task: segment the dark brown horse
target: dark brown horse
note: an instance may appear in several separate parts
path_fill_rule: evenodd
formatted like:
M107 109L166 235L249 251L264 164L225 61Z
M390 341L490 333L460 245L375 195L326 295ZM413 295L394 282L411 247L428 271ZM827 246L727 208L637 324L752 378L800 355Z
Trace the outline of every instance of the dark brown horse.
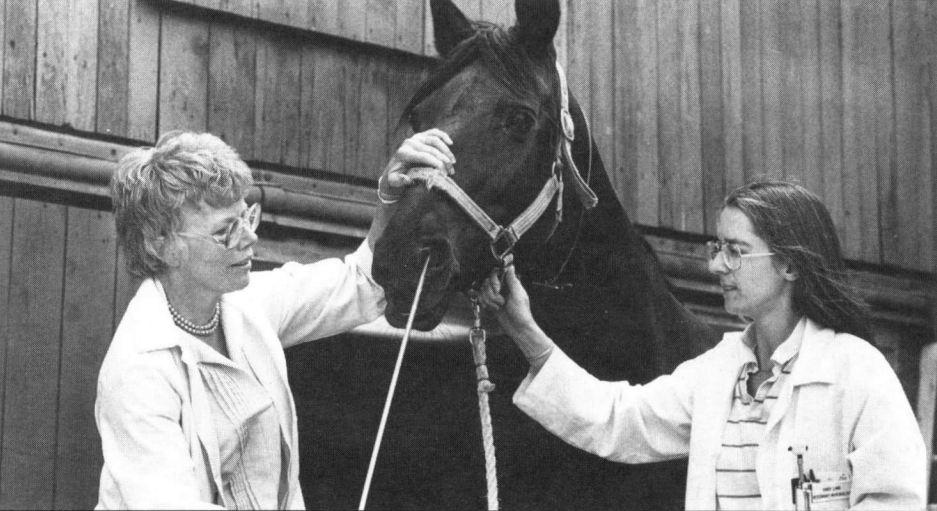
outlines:
M586 212L570 184L567 161L561 223L550 207L514 249L515 265L530 294L537 321L562 349L597 377L642 383L670 370L716 343L715 334L674 299L653 252L632 226L615 194L580 109L572 98L570 107L576 134L571 156L599 198L598 206ZM560 90L553 39L560 17L558 0L516 0L517 25L508 29L470 22L449 0L432 0L436 46L443 58L406 109L414 131L437 127L451 134L456 159L455 182L500 225L507 225L532 202L551 175L560 139ZM368 504L376 508L482 508L485 504L485 479L471 356L467 344L412 344L393 406ZM526 363L507 339L491 339L488 349L489 370L497 388L491 396L502 507L509 509L590 508L682 509L685 481L684 460L639 467L614 464L576 450L546 432L511 405L511 396L526 373ZM439 323L455 294L467 291L497 265L487 236L446 194L420 186L408 189L375 251L374 277L386 289L388 322L403 327L426 254L432 258L415 325L428 330ZM354 505L374 434L354 436L344 432L318 447L354 457L355 475L335 474L334 459L316 469L303 465L307 501L311 507ZM347 363L340 370L328 373L347 382L334 389L334 399L355 408L366 400L374 405L374 430L386 386L364 387L362 371L349 377ZM361 342L339 348L333 361L370 351L385 372L395 347L373 348ZM351 499L330 499L344 483L353 487Z

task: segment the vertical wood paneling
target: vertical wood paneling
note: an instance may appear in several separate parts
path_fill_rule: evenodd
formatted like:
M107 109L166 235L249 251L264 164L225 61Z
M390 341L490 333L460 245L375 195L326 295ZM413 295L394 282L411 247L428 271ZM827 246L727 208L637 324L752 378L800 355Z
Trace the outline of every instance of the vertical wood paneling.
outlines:
M402 50L419 54L423 52L424 44L424 10L425 0L399 0L395 2L396 8L394 47Z
M743 125L743 161L746 181L764 174L765 168L763 144L764 134L764 127L762 113L762 87L761 70L762 66L761 37L761 3L771 0L739 0L740 10L742 111Z
M639 53L636 57L641 64L638 76L639 82L639 91L637 111L639 134L637 142L638 149L636 161L638 176L638 204L636 221L648 225L658 225L660 216L660 178L659 174L660 164L658 148L659 144L659 99L658 95L659 69L656 64L658 56L658 42L657 5L659 0L649 0L638 3L635 21L635 28L638 32Z
M623 186L620 179L620 165L616 162L614 146L616 142L615 125L615 73L613 15L612 0L595 0L588 3L588 18L592 21L590 42L587 48L591 113L590 118L592 134L598 148L598 152L608 169L613 186L620 195Z
M360 41L364 40L366 27L367 11L365 0L337 2L337 29L344 37L355 40Z
M130 275L126 268L126 257L123 250L118 249L117 254L117 259L115 265L115 283L113 297L114 322L112 331L115 330L122 318L129 302L135 294L142 280Z
M13 231L12 268L10 283L10 336L8 340L5 381L4 416L2 432L2 456L0 466L0 501L6 507L15 509L38 508L50 509L53 504L56 449L56 414L58 405L62 293L67 211L65 206L16 199Z
M788 98L786 92L788 85L786 81L786 51L790 49L786 45L786 33L791 30L798 30L799 26L782 26L781 16L782 2L762 0L760 4L761 12L761 75L764 171L769 177L780 178L785 177L784 145L789 137L785 131L785 121L789 118L797 118L800 110L798 105L784 103ZM787 114L793 108L794 114Z
M727 172L724 115L726 108L723 104L724 95L722 79L723 69L721 59L722 40L720 32L721 13L719 0L700 0L699 18L700 42L700 70L701 160L702 208L703 230L712 235L715 231L716 217L726 191L725 183Z
M800 0L801 9L802 31L798 43L801 47L802 68L799 72L796 67L791 71L801 76L801 94L803 105L803 133L795 134L802 139L804 171L802 181L807 188L819 196L823 196L822 167L822 122L820 64L819 3L823 0Z
M157 134L157 125L160 46L159 42L160 28L160 15L157 3L146 0L131 0L128 50L129 56L127 98L130 111L128 115L128 137L147 142L155 142Z
M59 125L66 124L80 130L94 131L97 81L98 0L69 0L65 2L48 0L38 0L37 65L36 119L41 122Z
M7 372L6 358L12 336L11 319L11 295L12 260L14 208L15 199L11 197L0 195L0 429L4 424L4 401L6 393L5 386ZM0 466L2 466L2 449L0 449Z
M361 108L362 94L362 81L368 56L361 53L350 54L343 51L342 63L344 82L340 85L343 89L342 103L338 106L344 109L343 158L340 169L343 173L355 175L361 170L356 168L361 158L360 154L363 148L361 142L361 135L363 127L363 120Z
M95 506L101 466L103 462L99 437L94 420L94 405L97 376L112 335L113 316L112 299L115 282L116 236L112 213L69 207L64 284L62 341L62 364L59 381L60 392L58 400L55 505L57 509L89 509Z
M657 0L658 82L659 168L659 215L658 226L675 227L678 221L674 217L673 205L680 201L679 189L680 183L680 115L679 30L678 0Z
M680 171L679 194L674 194L678 202L672 205L674 212L673 216L677 221L675 225L680 230L691 232L703 232L703 220L701 212L703 208L702 185L700 105L699 34L699 0L681 0L678 4L680 52L680 120Z
M842 168L844 119L843 92L843 60L841 43L842 37L840 18L841 9L838 2L819 1L820 69L822 141L822 197L839 231L842 243L845 232L845 212Z
M640 59L641 51L641 29L636 25L638 16L637 11L640 7L637 2L613 2L614 59L614 81L617 85L614 89L614 129L617 142L614 146L614 158L619 185L618 194L627 213L633 221L638 221L639 187L639 174L638 157L642 127L639 117L642 63Z
M0 44L0 74L0 100L0 112L2 112L3 101L5 84L7 80L5 71L1 71L5 68L5 53L7 45L6 33L6 27L7 23L6 18L7 7L6 6L7 0L0 0L0 40L4 44Z
M569 91L575 98L586 117L592 114L592 104L590 82L590 54L588 30L590 8L588 3L569 3L568 17L570 28L567 55L567 67L566 71L568 80Z
M748 0L720 0L721 30L720 34L721 48L723 124L725 169L724 184L724 192L728 192L745 183L742 105L743 101L742 84L741 3ZM706 204L712 204L707 199Z
M237 150L241 157L248 160L254 158L255 101L257 69L256 56L256 40L253 33L235 24L227 23L213 23L210 28L208 114L208 130L217 135Z
M890 171L891 152L888 147L892 140L891 78L890 65L883 66L881 61L890 57L888 41L890 25L881 21L890 19L889 5L873 1L859 4L847 3L842 4L844 92L844 165L843 169L846 223L845 228L845 250L848 257L879 263L880 249L879 209L880 205L879 186L879 170Z
M254 131L255 135L254 158L285 165L299 166L300 115L302 48L298 41L289 35L279 36L266 34L257 39L256 64L257 82L256 86Z
M316 46L308 45L304 48L302 64L304 79L304 86L302 90L302 145L304 149L300 164L304 167L320 169L332 172L341 172L344 167L345 97L347 90L345 78L345 56L334 47L329 45Z
M162 13L161 24L161 32L159 108L159 134L174 130L187 130L204 131L207 125L208 63L209 34L208 23L200 18L181 12L167 11Z
M128 0L99 0L99 51L96 108L96 128L98 132L118 136L127 136L130 123L129 89L130 85L129 21L130 11Z
M372 56L361 56L361 84L359 113L360 117L358 139L358 149L354 163L345 169L348 174L377 179L383 168L384 161L388 155L388 133L386 129L388 122L388 71L386 61Z
M779 135L783 155L780 176L805 184L805 175L806 169L804 141L806 108L802 79L809 69L809 63L804 59L805 27L806 20L802 16L800 2L782 2L777 4L777 39L780 50L780 101L778 105L781 131Z
M66 105L66 85L68 78L67 61L67 46L69 42L69 2L49 0L38 0L37 39L36 121L58 125L65 123Z
M33 119L35 112L34 94L35 90L37 23L37 0L6 0L5 25L5 46L3 65L3 85L2 114L21 119Z
M934 175L929 140L932 127L927 89L929 79L928 60L928 37L926 21L928 17L928 3L921 0L908 2L894 2L893 7L894 31L895 107L896 133L895 141L894 194L897 199L892 209L883 211L883 258L886 263L931 272L934 262L934 217L935 213L932 180Z
M397 17L397 3L393 0L364 0L366 12L365 19L365 39L367 42L393 48L395 45L395 32Z
M308 0L307 20L311 29L327 33L336 33L338 25L338 10L340 2L336 2L332 0Z

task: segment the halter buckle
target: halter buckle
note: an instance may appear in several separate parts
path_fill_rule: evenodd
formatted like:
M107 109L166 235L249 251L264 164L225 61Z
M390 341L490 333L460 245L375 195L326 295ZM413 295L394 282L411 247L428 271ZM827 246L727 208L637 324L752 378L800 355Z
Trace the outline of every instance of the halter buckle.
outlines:
M560 118L564 136L569 142L573 141L575 137L575 132L573 119L568 109L563 108L560 112Z

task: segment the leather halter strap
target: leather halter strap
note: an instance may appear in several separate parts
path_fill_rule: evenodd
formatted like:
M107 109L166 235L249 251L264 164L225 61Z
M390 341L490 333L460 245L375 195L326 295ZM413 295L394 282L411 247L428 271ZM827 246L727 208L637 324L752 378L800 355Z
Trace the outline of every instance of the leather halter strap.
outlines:
M482 228L491 240L490 248L493 256L504 266L508 265L514 246L523 234L533 226L546 210L552 200L556 197L557 201L554 227L550 233L562 219L563 168L569 174L575 190L585 209L592 209L599 200L579 172L572 157L572 143L575 137L573 120L569 110L569 98L566 77L561 65L557 61L556 66L560 82L561 98L560 119L563 136L557 145L556 157L553 163L551 175L533 202L506 228L496 222L452 179L441 171L429 168L416 168L408 174L411 178L423 181L428 189L437 188L445 193Z

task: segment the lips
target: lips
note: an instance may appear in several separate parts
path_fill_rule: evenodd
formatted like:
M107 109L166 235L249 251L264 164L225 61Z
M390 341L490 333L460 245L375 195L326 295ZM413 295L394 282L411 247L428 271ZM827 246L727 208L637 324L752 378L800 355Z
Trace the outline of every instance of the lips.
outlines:
M249 257L237 263L231 265L231 267L238 268L248 268L251 266L251 262L252 258Z
M721 284L721 288L723 293L727 293L731 291L737 290L737 287L733 285L725 284Z

